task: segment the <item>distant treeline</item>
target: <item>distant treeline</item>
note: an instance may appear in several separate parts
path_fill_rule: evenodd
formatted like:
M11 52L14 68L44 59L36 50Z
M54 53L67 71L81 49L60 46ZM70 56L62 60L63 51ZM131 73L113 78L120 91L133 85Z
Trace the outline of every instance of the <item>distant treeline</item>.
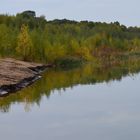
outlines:
M16 16L0 15L0 57L13 57L29 61L35 61L48 63L52 63L59 60L63 59L72 58L77 58L83 60L110 60L114 59L121 54L140 54L140 28L136 27L127 27L122 25L118 22L110 23L106 23L83 21L79 22L75 21L71 21L66 19L60 20L47 21L44 16L36 17L36 13L33 11L27 11L17 14Z

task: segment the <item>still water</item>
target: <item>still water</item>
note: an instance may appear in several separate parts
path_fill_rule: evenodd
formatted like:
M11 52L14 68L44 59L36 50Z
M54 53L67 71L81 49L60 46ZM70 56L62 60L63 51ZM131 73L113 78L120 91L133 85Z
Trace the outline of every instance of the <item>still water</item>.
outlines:
M75 140L140 140L140 75L137 68L120 68L114 67L109 69L103 68L94 68L90 65L88 65L83 67L67 71L57 70L49 70L45 73L43 75L42 79L41 79L31 86L15 94L0 99L0 139L5 140Z

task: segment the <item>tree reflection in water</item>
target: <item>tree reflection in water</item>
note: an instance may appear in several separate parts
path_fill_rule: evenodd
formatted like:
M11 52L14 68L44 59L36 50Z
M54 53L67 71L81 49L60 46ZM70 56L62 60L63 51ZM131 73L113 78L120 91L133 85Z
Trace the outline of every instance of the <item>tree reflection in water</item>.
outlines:
M115 80L121 80L123 77L132 75L139 72L140 68L140 60L138 59L130 59L130 60L126 62L122 62L117 65L109 66L103 66L99 67L95 66L92 64L86 64L81 66L81 67L70 70L51 69L45 72L42 76L42 78L31 86L24 89L16 93L9 95L10 96L0 98L0 110L3 112L8 112L10 111L10 107L12 104L19 103L25 103L25 111L30 111L30 110L34 104L40 105L43 96L47 96L48 98L52 94L54 90L66 90L66 88L75 86L80 84L81 85L88 85L90 84L94 86L95 83L107 82L107 83L112 81Z

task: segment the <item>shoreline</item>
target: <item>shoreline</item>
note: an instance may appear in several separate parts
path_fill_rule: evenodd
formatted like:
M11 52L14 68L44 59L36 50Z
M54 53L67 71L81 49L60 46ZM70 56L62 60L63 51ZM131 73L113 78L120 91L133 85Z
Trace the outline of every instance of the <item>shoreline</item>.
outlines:
M52 65L47 65L35 63L20 61L15 59L9 58L5 58L7 59L0 59L0 93L0 97L8 96L9 94L14 93L32 84L36 81L41 78L41 76L40 74L48 68L52 67Z

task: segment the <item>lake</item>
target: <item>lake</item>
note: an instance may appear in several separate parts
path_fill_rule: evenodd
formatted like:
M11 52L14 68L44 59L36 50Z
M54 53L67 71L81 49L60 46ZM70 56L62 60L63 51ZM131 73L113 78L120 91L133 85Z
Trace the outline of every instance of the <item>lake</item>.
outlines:
M139 65L134 64L134 66L128 67L118 67L114 66L110 68L102 67L95 67L91 64L83 66L70 70L50 69L43 74L41 79L31 86L26 88L21 91L6 97L0 98L0 137L4 140L49 140L139 140L140 136L140 85L139 87L140 80Z

